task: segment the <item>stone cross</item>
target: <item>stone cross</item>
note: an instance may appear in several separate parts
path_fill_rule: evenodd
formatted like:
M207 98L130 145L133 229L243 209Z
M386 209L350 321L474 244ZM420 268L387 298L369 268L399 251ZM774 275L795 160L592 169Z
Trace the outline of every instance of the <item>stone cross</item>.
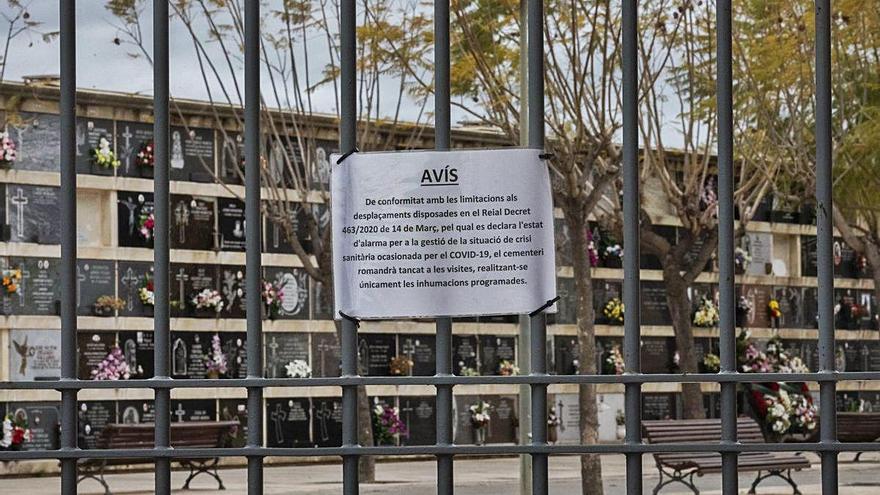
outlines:
M130 130L130 126L126 125L124 131L120 136L124 138L123 153L126 159L124 160L125 171L128 172L130 167L131 161L131 154L133 150L133 147L131 143L131 139L133 135Z
M407 373L412 376L414 365L414 361L413 357L419 344L417 339L414 343L412 339L407 338L404 343L402 347L402 351L413 364L413 365L408 367L409 372Z
M186 228L188 225L190 215L190 211L185 202L181 201L177 205L174 212L178 230L179 243L184 245L186 237Z
M24 238L24 207L29 203L29 199L23 195L23 191L21 188L17 188L16 195L10 198L10 202L16 207L16 218L17 236L20 240Z
M268 363L272 363L268 367L272 378L276 378L277 374L276 370L277 364L276 360L278 344L275 336L272 336L272 342L266 346L270 349L270 355L268 359Z
M178 272L175 276L175 278L178 282L179 288L179 302L183 305L185 301L184 288L184 284L189 278L186 273L184 268L179 268Z
M270 413L270 417L273 422L275 426L275 437L276 443L280 445L283 444L284 440L283 429L282 431L283 423L287 417L287 412L282 409L282 404L278 403L275 406L275 410Z
M177 409L173 414L178 417L177 418L178 423L179 422L183 422L183 418L186 414L186 413L183 408L182 403L178 403L178 405Z
M87 279L86 275L78 264L76 267L76 303L77 307L81 306L81 287L82 283Z
M328 421L331 417L332 413L327 407L327 401L322 402L320 410L316 411L315 415L319 422L320 433L322 442L329 440L329 432Z

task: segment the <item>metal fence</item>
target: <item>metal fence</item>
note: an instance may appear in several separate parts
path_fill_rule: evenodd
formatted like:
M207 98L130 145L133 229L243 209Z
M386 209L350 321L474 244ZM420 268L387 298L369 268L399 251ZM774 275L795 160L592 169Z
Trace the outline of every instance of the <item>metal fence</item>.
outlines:
M830 0L816 0L816 92L817 99L816 150L819 307L819 372L801 374L738 374L736 368L734 320L734 249L731 0L717 1L717 63L720 309L720 374L640 374L640 324L638 311L628 312L625 322L624 354L626 369L622 376L596 375L549 376L546 365L546 320L543 311L531 315L531 371L527 376L452 376L452 320L437 318L437 368L433 377L358 377L356 322L342 320L342 376L338 378L272 379L262 378L260 298L247 298L247 378L220 381L169 378L169 297L169 230L169 18L167 1L154 1L155 271L155 378L143 380L115 381L80 381L76 373L76 176L75 165L76 45L75 0L60 0L61 48L61 299L62 373L60 382L0 383L0 388L58 390L62 395L60 449L0 453L0 460L60 459L63 495L77 493L77 460L100 458L152 458L155 462L155 494L170 494L170 462L176 458L246 457L248 461L248 494L262 494L263 459L270 456L342 456L345 495L359 493L358 460L360 456L433 454L437 459L437 489L440 494L453 494L453 457L458 454L527 454L533 458L532 486L535 494L548 494L548 456L567 454L626 454L627 495L642 494L642 455L650 452L720 452L724 495L738 493L737 459L742 452L814 451L821 455L822 494L837 494L837 455L844 451L880 451L880 443L838 443L836 439L835 389L838 380L880 380L879 372L836 372L834 354L831 195L831 95ZM736 387L739 382L810 381L820 383L821 440L815 444L736 443ZM678 445L641 443L641 384L663 382L719 383L721 388L722 442ZM527 445L505 446L452 445L452 391L455 384L529 384L532 395L532 441ZM342 388L342 446L330 448L264 448L261 408L264 387L288 387L338 386ZM548 445L547 439L546 387L559 383L624 383L626 435L623 445ZM436 444L429 446L359 446L357 436L357 387L363 385L434 385L437 393ZM155 449L80 450L77 446L77 394L80 389L135 388L155 390ZM248 389L247 444L244 448L195 449L170 447L170 389L215 387ZM624 242L628 252L624 262L624 304L630 308L639 308L639 198L637 0L622 0ZM245 5L246 285L248 294L260 293L260 179L259 166L260 110L260 1L248 0ZM343 152L356 148L356 0L342 0L340 5L341 79L341 148ZM544 148L543 96L543 1L528 0L529 148ZM450 147L449 66L449 1L435 2L436 148L443 151Z

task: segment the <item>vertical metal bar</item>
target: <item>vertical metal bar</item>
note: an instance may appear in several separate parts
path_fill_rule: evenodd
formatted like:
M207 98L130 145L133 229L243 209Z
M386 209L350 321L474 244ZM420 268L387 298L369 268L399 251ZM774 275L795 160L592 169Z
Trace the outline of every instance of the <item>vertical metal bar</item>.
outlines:
M155 220L154 255L154 286L156 295L154 309L154 378L165 379L169 377L170 328L169 299L170 290L169 277L170 268L169 251L169 123L169 28L168 1L158 0L153 2L154 114L154 216ZM155 389L155 431L154 443L157 450L170 448L170 388ZM170 494L171 486L170 459L158 457L155 461L155 494Z
M525 147L529 142L528 123L529 107L528 78L529 74L528 53L528 0L520 0L519 9L520 20L519 25L520 32L519 41L519 80L520 84L519 93L520 100L519 109L519 145ZM527 384L523 384L518 387L518 413L519 425L518 440L520 445L527 445L531 440L531 387ZM530 326L530 317L526 314L521 314L518 319L518 348L517 359L522 373L527 374L531 373L529 347L526 343L531 341ZM519 490L519 495L531 495L532 459L530 455L520 455Z
M546 313L541 311L530 318L531 340L531 376L546 375L547 370L546 359ZM547 384L531 384L531 390L532 416L531 420L532 432L532 445L541 446L547 444ZM536 495L546 495L548 491L548 454L532 454L532 493Z
M245 35L244 40L245 62L245 186L246 262L246 300L247 338L247 378L260 378L262 374L262 345L261 284L261 206L260 161L261 139L260 116L261 105L260 84L260 1L245 2ZM262 447L263 413L263 391L261 386L247 387L248 427L246 444L250 447ZM248 456L248 494L258 495L263 493L263 458L259 456Z
M716 7L717 64L716 95L718 118L718 198L719 202L718 221L719 236L718 240L721 373L736 373L734 266L733 146L732 73L732 37L731 0L718 0ZM737 439L736 383L721 383L721 403L722 443L735 443ZM738 457L736 453L722 453L722 494L733 495L738 494L738 475L737 471Z
M450 63L449 0L434 1L435 102L434 100L435 124L435 149L442 151L451 147L450 85ZM453 387L448 385L437 385L436 390L436 444L441 445L451 445L453 441L452 431L453 427ZM436 319L436 376L452 375L452 320L446 316ZM453 474L453 455L437 455L437 495L451 495L454 489Z
M638 74L637 41L638 25L636 0L624 0L622 6L623 141L623 233L625 252L623 263L624 271L623 300L626 311L624 322L624 350L625 372L629 374L640 374L640 304L639 300L640 280L639 261L640 255L639 212L640 191L639 173L638 114ZM641 384L628 382L625 386L625 444L632 445L641 443ZM640 453L627 453L626 458L626 486L628 495L640 495L642 491L642 458Z
M528 45L528 143L530 148L544 150L544 85L543 0L529 0L527 13ZM546 375L546 314L542 311L530 318L530 350L531 374ZM532 384L531 389L531 409L532 445L547 445L547 385ZM532 493L536 495L546 495L548 490L548 456L544 454L532 454Z
M356 75L356 6L354 1L342 1L340 7L340 59L341 71L340 92L341 96L340 107L340 142L342 153L355 149L357 142L357 98ZM357 396L357 386L342 386L342 446L354 446L358 445ZM356 376L358 372L357 359L357 327L353 321L344 318L341 322L341 332L342 376ZM357 495L359 491L358 465L359 461L358 455L343 456L343 494L348 495Z
M832 218L832 174L831 27L830 0L815 0L816 34L816 184L817 218L819 320L818 340L820 372L832 374L835 370L835 342L833 313L834 301L833 294L834 288L832 246L833 241ZM820 443L825 444L836 443L836 382L820 382ZM829 495L838 493L838 479L837 452L821 452L822 494Z
M76 90L76 53L75 0L61 0L60 5L60 66L61 74L60 103L61 121L60 152L61 162L60 166L61 260L61 347L62 351L61 380L77 380L77 362L76 339L77 326L76 305L76 227ZM60 447L63 451L77 449L77 389L62 391ZM65 495L77 494L77 463L75 459L62 459L61 464L62 475L61 492Z

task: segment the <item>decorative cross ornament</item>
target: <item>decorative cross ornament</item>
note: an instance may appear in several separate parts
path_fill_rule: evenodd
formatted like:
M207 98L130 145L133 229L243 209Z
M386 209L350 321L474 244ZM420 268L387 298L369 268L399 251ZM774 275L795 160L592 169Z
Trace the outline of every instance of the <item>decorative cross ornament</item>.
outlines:
M29 199L24 194L22 188L18 187L16 191L16 195L10 198L10 202L16 207L16 226L17 230L16 234L18 239L24 239L24 207L29 203Z

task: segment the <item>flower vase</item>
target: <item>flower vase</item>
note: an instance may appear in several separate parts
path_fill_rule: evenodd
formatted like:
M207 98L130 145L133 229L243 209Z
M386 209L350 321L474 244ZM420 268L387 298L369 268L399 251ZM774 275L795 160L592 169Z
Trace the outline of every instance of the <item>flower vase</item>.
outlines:
M617 425L616 428L616 438L619 440L624 439L626 434L626 429L625 425Z
M143 305L142 314L142 316L147 317L153 317L154 315L154 306L152 305Z
M219 379L220 375L218 371L214 370L211 370L207 371L207 378L210 379Z
M146 166L139 166L139 170L141 178L151 178L151 180L154 176L154 167Z
M487 431L487 427L483 426L475 427L475 445L483 445L486 443Z
M618 269L622 268L622 261L620 257L614 256L609 256L605 261L605 268Z
M746 267L740 264L735 263L734 266L734 271L735 275L745 275L746 271Z
M97 164L93 160L90 164L90 175L107 176L114 176L114 169L112 168L104 167Z
M114 310L110 308L95 305L93 308L93 312L94 316L101 317L113 317Z

